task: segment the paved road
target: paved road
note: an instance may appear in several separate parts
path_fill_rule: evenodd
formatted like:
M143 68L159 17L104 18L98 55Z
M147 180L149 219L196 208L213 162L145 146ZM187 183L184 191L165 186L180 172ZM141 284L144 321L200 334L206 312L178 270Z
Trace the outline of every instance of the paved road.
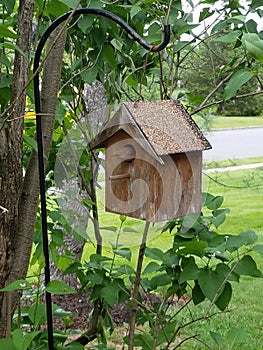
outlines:
M205 133L206 138L208 139L212 146L212 150L204 151L203 154L204 162L209 161L235 159L242 158L259 157L263 156L263 127L254 127L250 128L215 130Z

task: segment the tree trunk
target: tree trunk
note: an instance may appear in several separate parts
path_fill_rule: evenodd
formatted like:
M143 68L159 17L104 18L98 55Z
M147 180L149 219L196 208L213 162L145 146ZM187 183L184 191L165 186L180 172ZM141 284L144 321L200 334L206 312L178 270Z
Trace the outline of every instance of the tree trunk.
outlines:
M16 51L14 66L14 75L13 79L11 104L14 103L14 107L9 115L4 117L0 122L0 204L2 208L0 208L0 288L4 287L9 276L15 260L15 242L19 217L19 199L21 194L23 181L22 153L23 133L23 118L25 109L26 93L25 85L26 86L29 68L29 51L31 40L31 36L34 0L25 0L20 2L19 13L18 37L17 45L24 53L28 60ZM7 320L9 312L8 308L3 305L3 293L0 293L0 338L5 337L10 330L7 326ZM9 318L8 323L11 323Z
M12 133L10 127L3 129L0 141L1 150L0 157L0 190L1 206L9 210L2 215L0 225L0 260L0 283L1 287L17 279L22 279L26 277L32 246L36 213L38 207L39 187L37 154L33 151L24 180L22 176L22 144L23 118L15 119ZM42 83L41 98L41 111L43 115L43 136L45 157L48 158L52 140L52 134L54 126L57 96L59 89L61 67L67 31L63 30L58 37L59 28L53 35L49 43L52 49L45 61ZM10 323L19 298L19 293L14 292L10 293L1 293L0 306L0 338L10 337ZM27 41L27 48L30 48L32 22L22 17L27 15L32 21L33 11L33 0L21 0L19 24L24 30L26 22L31 31ZM19 95L26 82L28 70L25 62L22 84L18 72L14 77L14 84ZM16 104L18 110L12 117L23 116L25 108L25 92ZM20 39L25 46L25 38L20 35ZM16 62L15 71L19 70ZM27 54L29 51L22 48ZM8 252L3 257L4 251ZM29 16L29 6L31 11Z

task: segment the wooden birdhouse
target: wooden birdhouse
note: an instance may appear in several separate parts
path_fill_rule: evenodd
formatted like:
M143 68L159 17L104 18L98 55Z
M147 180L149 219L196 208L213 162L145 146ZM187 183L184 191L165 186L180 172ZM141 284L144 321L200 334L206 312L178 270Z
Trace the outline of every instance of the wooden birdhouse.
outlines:
M121 107L96 138L93 144L92 149L105 147L106 166L105 189L106 193L105 198L107 211L121 214L151 222L163 221L190 214L200 212L201 208L201 185L202 151L211 148L210 144L205 138L193 120L178 101L171 100L164 101L123 103Z

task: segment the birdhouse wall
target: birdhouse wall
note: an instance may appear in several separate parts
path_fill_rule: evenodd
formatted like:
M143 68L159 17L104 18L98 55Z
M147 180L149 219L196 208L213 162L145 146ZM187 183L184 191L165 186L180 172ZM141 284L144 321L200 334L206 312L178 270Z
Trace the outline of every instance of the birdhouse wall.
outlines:
M153 157L148 146L143 147L142 140L136 140L131 137L122 130L117 133L107 140L106 149L106 210L112 212L121 214L151 222L162 221L201 211L201 180L202 152L200 151L162 156L163 164L157 158Z

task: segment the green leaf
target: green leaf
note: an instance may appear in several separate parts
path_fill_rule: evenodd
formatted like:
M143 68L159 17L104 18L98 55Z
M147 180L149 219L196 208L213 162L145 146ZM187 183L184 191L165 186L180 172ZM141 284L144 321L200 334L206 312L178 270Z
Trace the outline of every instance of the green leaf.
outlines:
M183 218L183 225L182 225L183 227L181 231L185 231L191 228L196 224L199 217L199 214L191 214L193 215L188 215Z
M249 231L242 232L238 235L235 235L225 236L226 244L226 249L227 249L231 252L232 252L243 246L246 246L254 244L258 239L258 238L254 231Z
M200 270L197 265L196 266L195 260L193 257L189 257L183 267L179 279L179 283L182 283L186 281L192 280L196 280L200 271Z
M80 18L77 25L80 30L85 34L87 33L89 29L92 25L94 21L95 16L91 15L87 16L83 16L82 18Z
M4 47L11 50L18 51L25 59L26 60L28 61L28 57L25 54L16 44L9 42L5 42L2 44L3 46Z
M154 290L158 287L163 286L165 286L171 283L172 278L168 274L164 273L166 274L160 274L153 277L150 281L151 286L152 290Z
M72 257L63 256L59 256L57 260L57 265L58 269L63 270L63 271L69 267L72 263L73 260Z
M208 299L212 301L214 297L221 285L221 280L218 279L218 276L215 271L214 271L210 269L204 269L199 273L198 280L201 289L203 293Z
M168 339L170 339L174 336L174 332L178 325L178 320L174 320L174 321L169 320L169 322L166 322L160 329L158 336L157 345L166 344ZM162 349L164 349L163 347ZM158 348L159 350L159 347Z
M242 15L236 15L238 16L234 16L222 21L220 21L214 26L213 27L211 31L212 34L217 32L221 32L226 29L228 29L232 27L232 24L244 24L246 20L246 16Z
M179 36L185 33L190 33L192 29L196 28L198 26L194 24L188 24L185 20L178 18L177 18L174 24L172 22L173 26L173 29L178 36L179 34Z
M252 0L250 7L250 11L253 12L258 8L262 6L262 0Z
M158 271L162 268L160 265L155 262L150 262L145 268L143 272L143 274L147 274L152 273Z
M101 296L106 302L110 307L113 307L115 302L118 300L118 296L120 289L119 285L115 281L113 282L107 286L102 288L101 291Z
M141 347L141 349L146 350L152 350L154 347L154 340L152 336L148 333L142 333L138 334L135 334L134 339L134 346Z
M248 245L255 244L253 243L257 242L258 238L257 234L253 231L251 230L247 230L249 231L244 231L239 234L239 238L243 240L243 245L247 246Z
M252 250L262 255L263 255L263 243L262 245L258 245L253 247Z
M215 271L211 269L205 269L201 270L198 276L198 282L203 293L210 301L213 301L216 296L218 296L217 299L218 301L220 296L223 292L225 288L224 284L226 283L226 279L230 271L230 270L226 265L221 263L217 267ZM221 301L219 301L219 306L223 306L229 296L230 290L228 286L224 294Z
M130 13L131 19L133 19L133 17L137 15L137 14L141 12L141 7L140 7L136 5L132 6Z
M257 267L256 263L252 257L248 255L246 255L241 259L236 267L235 266L234 272L240 275L246 275L256 277L263 277L261 271L257 269Z
M49 0L46 5L45 10L47 13L49 15L53 17L58 17L68 11L68 4L62 4L64 3L58 0Z
M46 320L47 320L46 313L46 304L36 304L31 307L30 307L28 315L30 320L34 326L35 327L45 324Z
M116 58L115 53L111 45L105 45L103 48L102 54L105 59L112 68L116 68Z
M207 193L206 200L205 204L207 208L213 211L214 211L219 208L223 204L224 198L223 196L217 196L215 197Z
M195 255L200 257L204 255L205 253L205 248L207 247L207 243L204 241L188 241L180 243L177 253L181 255L186 255L190 254Z
M23 135L23 138L24 142L28 144L33 150L37 151L37 144L36 140L32 137L26 136L28 135Z
M71 9L75 9L77 4L78 4L78 0L62 0L58 1L66 5Z
M214 13L214 11L211 11L210 7L205 7L205 9L204 7L200 13L199 18L199 23L205 19L206 19L213 15Z
M74 312L64 310L64 309L57 307L54 311L54 316L63 317L73 317L75 315Z
M21 329L15 329L12 334L12 336L13 342L17 350L21 350L23 349L23 345L24 339L23 330Z
M209 193L205 192L203 192L202 195L202 206L206 206L207 208L207 204L208 206L210 202L212 202L215 197L215 196Z
M220 214L213 217L210 217L211 224L212 222L213 224L217 229L225 220L226 218L225 212L221 213Z
M247 32L248 31L250 33L257 33L257 22L251 19L246 23Z
M12 282L6 286L4 288L0 289L0 292L5 292L19 290L31 289L32 288L30 283L27 281L22 279L20 280L19 280Z
M105 276L103 272L101 271L96 271L95 273L92 272L88 272L87 275L87 279L88 281L98 285L98 284L102 284L103 281Z
M106 226L102 227L99 229L103 230L115 232L118 230L118 227L114 226Z
M41 333L41 331L32 331L34 332L26 333L25 335L22 349L25 350L29 349L30 344L31 344L35 337Z
M186 41L181 41L177 43L176 43L173 48L174 52L178 52L179 51L183 48L187 46L189 43Z
M254 33L244 33L242 37L242 44L248 55L257 60L261 63L263 63L263 40L259 38L258 34Z
M85 206L90 209L91 209L93 205L96 205L96 203L88 199L84 198L83 200L82 198L82 202L84 205Z
M137 85L138 85L136 80L134 79L133 75L129 75L125 80L126 84L135 89L137 89Z
M240 344L244 342L245 338L247 337L247 333L244 329L240 328L232 328L227 332L226 337L227 342L230 344L230 348L232 349L234 345Z
M226 252L215 251L214 254L216 258L221 260L222 261L229 261L230 259L230 255Z
M57 280L53 280L49 282L46 288L46 291L52 294L64 295L67 294L73 294L77 293L76 290L69 286L65 283L61 281Z
M14 39L17 39L18 37L18 35L13 31L9 29L4 25L0 25L0 37L4 37L4 38L6 37Z
M128 248L122 248L120 249L114 249L113 251L115 254L120 256L126 259L130 262L131 260L132 254L130 249Z
M81 268L82 266L80 262L74 262L74 263L68 266L63 273L64 275L69 274L77 273Z
M104 5L105 6L103 2L104 1L98 0L90 0L89 3L89 7L92 8L103 9ZM66 1L68 0L64 0Z
M155 260L163 261L164 259L164 254L162 250L158 248L149 248L147 247L145 251L145 256Z
M226 86L224 90L224 92L223 96L224 100L227 100L231 98L236 94L237 90L245 84L254 76L253 72L250 71L245 69L241 69L241 70L236 71L232 76Z
M71 342L73 343L68 344L64 347L63 348L63 349L68 350L84 350L84 349L83 345L80 344L76 342ZM110 348L108 349L110 350Z
M131 232L138 233L138 230L135 229L131 227L124 227L123 230L123 232Z
M239 37L240 36L242 32L239 30L235 30L233 31L232 31L227 34L220 37L215 40L219 42L229 43L236 42Z
M96 262L98 263L102 262L111 261L112 259L108 257L98 254L92 254L90 257L90 261L92 262Z
M14 11L15 2L17 1L13 0L2 0L2 3L5 7L9 15L10 14Z
M205 296L201 289L199 284L196 282L195 281L195 285L193 289L192 290L192 297L194 305L197 305L200 304L203 300L204 302Z
M17 350L17 349L14 344L12 340L13 339L0 339L0 349L3 350Z
M97 66L93 66L93 67L84 71L80 74L82 79L87 83L90 84L95 80L98 73L98 68Z
M114 48L119 51L122 52L122 50L124 43L121 39L122 38L115 38L111 40L111 43Z
M210 331L210 335L220 349L224 344L224 340L222 336L218 333L216 332Z
M228 282L227 281L222 292L217 299L215 303L218 308L222 311L224 311L228 305L231 299L232 295L232 288L230 283Z

